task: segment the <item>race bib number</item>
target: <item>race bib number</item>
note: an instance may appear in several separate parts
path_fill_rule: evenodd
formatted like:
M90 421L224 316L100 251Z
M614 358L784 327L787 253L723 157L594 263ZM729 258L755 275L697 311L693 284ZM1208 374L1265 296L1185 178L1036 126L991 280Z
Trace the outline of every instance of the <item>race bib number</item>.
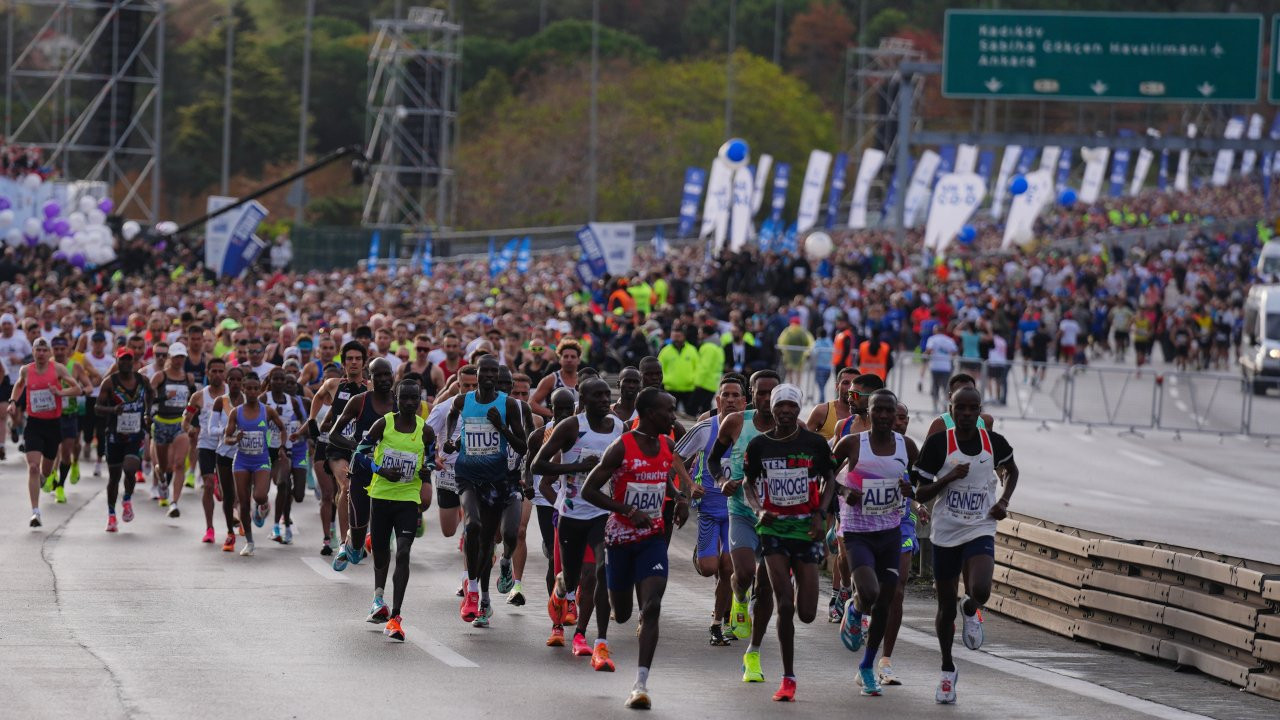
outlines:
M299 430L301 426L300 422L296 420L291 420L287 425L287 431L290 436L294 435Z
M273 448L278 448L281 444L281 438L279 430L275 427L274 423L268 426L267 433L268 445Z
M624 503L640 510L651 518L661 517L664 502L666 483L640 483L632 482L627 484L625 492Z
M350 392L346 391L341 391L337 393L337 400L344 401L348 401L352 396Z
M124 434L135 434L141 432L141 412L126 412L121 414L117 417L116 428L117 433Z
M975 486L949 488L944 499L945 507L950 514L962 520L971 521L981 520L986 517L989 509L988 503L989 493Z
M266 444L266 435L263 431L243 431L238 445L239 451L249 455L260 455L265 452Z
M391 470L400 477L396 482L410 482L417 469L417 454L391 449L385 449L381 463L382 468Z
M186 408L190 392L188 387L184 385L170 384L166 386L165 404L166 408L172 410L181 410Z
M343 430L341 436L352 441L356 439L356 431L357 433L356 423L352 422L347 425Z
M437 470L434 476L435 486L439 489L445 490L456 493L458 489L455 475L452 467L446 465Z
M45 413L54 411L57 407L54 393L47 388L36 390L31 390L28 397L30 405L29 411L35 413Z
M861 511L864 516L881 516L891 514L900 510L902 505L902 498L897 478L862 478L862 492Z
M768 470L765 482L766 499L772 504L779 507L791 507L804 504L810 499L810 480L808 474L808 468L784 468L786 469Z
M501 449L501 434L486 417L470 417L464 419L463 436L464 446L468 455L480 457L497 455Z

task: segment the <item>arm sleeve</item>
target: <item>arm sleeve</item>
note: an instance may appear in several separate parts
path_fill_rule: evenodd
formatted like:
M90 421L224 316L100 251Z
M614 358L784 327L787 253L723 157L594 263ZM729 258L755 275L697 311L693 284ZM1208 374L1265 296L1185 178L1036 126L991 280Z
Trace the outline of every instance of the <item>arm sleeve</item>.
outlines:
M692 428L680 439L675 448L675 452L683 458L690 457L706 447L710 428L710 420L705 420L700 422Z
M998 467L1013 461L1013 451L1010 444L1003 436L993 431L987 431L991 440L995 466Z
M914 467L915 474L928 483L935 481L936 475L942 468L945 462L946 432L940 432L928 437L920 450L919 456Z

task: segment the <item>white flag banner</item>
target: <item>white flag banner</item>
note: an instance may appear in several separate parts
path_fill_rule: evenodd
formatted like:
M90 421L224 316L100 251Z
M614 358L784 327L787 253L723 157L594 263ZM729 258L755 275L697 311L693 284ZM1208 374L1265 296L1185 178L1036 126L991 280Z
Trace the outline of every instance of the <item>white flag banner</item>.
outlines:
M991 209L991 216L995 219L999 219L1003 213L1003 204L1010 178L1021 156L1022 148L1018 145L1008 145L1005 149L1001 162L996 181Z
M1110 153L1110 149L1105 147L1098 148L1081 148L1081 155L1085 164L1085 168L1078 197L1086 206L1097 202Z
M1154 153L1149 149L1143 148L1139 150L1135 164L1134 174L1130 184L1129 193L1132 196L1137 196L1145 185L1154 157Z
M1235 150L1223 149L1218 152L1211 177L1211 186L1220 187L1227 185L1235 159ZM1233 117L1227 123L1223 137L1227 139L1242 139L1245 129L1245 123L1242 117Z
M631 270L634 258L636 235L635 223L589 223L590 228L598 240L606 261L607 271L610 275L621 276L628 274Z
M958 144L954 165L953 172L959 174L965 174L975 172L978 158L978 146L966 144Z
M974 172L944 174L939 180L934 189L927 220L924 238L924 248L934 247L940 254L960 231L984 199L986 191L983 179Z
M732 198L732 170L724 161L717 157L713 162L709 177L703 211L701 229L698 238L703 239L715 233L722 227L727 230L728 215ZM723 231L719 231L718 247L723 244Z
M1039 169L1049 171L1051 175L1056 172L1062 149L1057 146L1045 146L1041 152Z
M1006 222L1002 245L1002 249L1006 249L1014 242L1024 245L1034 239L1034 228L1035 220L1052 199L1054 187L1052 173L1047 170L1038 170L1025 175L1028 184L1027 191L1014 197L1011 203L1009 215Z
M233 211L224 214L205 224L205 267L219 272L222 267L230 240L233 225L238 216ZM238 198L222 196L207 196L206 214L212 214L236 202Z
M762 154L757 163L754 179L754 187L750 202L751 214L753 216L760 210L767 187L768 178L772 167L772 156L767 154Z
M1189 188L1189 170L1190 150L1184 149L1179 152L1179 158L1173 185L1173 189L1178 192L1187 192ZM1187 138L1194 139L1197 135L1197 127L1194 123L1187 126Z
M729 238L730 250L735 253L742 250L752 232L752 217L753 213L751 208L753 189L752 173L748 167L741 167L736 170L733 176L730 233ZM717 246L716 250L718 255L721 246Z
M1246 138L1256 140L1261 138L1264 119L1262 115L1256 113L1251 116L1248 126ZM1257 153L1252 150L1247 150L1242 153L1241 167L1240 171L1242 176L1249 176L1252 172L1255 166L1257 159Z
M904 223L906 227L915 227L920 220L923 213L927 208L932 183L941 159L937 153L931 150L925 150L916 166L905 196L904 213Z
M858 169L852 197L848 222L848 227L852 229L865 229L867 225L867 205L870 187L883 166L885 155L883 151L873 148L866 148L864 152Z
M806 169L798 211L796 228L797 234L803 233L814 226L817 220L827 176L832 162L832 155L826 151L818 150L812 150Z

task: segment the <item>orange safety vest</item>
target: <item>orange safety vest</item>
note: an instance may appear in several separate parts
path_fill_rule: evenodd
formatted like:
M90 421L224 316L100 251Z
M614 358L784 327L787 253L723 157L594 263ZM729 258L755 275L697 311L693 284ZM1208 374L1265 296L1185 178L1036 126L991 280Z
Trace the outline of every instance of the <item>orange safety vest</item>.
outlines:
M884 381L887 375L889 352L889 343L881 342L879 353L873 355L870 351L871 341L864 340L859 347L859 372L863 374L875 374Z

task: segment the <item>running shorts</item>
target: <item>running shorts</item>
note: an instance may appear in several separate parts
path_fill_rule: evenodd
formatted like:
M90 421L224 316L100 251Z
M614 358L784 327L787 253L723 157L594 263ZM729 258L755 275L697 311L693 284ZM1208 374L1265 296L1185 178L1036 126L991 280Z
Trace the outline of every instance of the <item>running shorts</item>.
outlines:
M935 580L951 580L960 576L965 562L971 558L986 555L994 558L994 536L983 536L953 547L933 546L933 564Z
M896 582L901 552L901 533L899 527L870 532L844 532L843 541L851 570L861 567L872 567L876 572L876 576L882 585L891 582Z
M760 538L755 528L755 519L732 514L729 518L729 531L728 536L730 550L736 550L742 548L749 549L758 556L761 550Z
M659 536L636 542L606 547L606 575L608 589L613 592L629 592L632 587L651 577L659 577L666 578L668 574L668 559L666 543L663 537Z
M180 418L173 419L172 422L156 417L152 425L152 436L155 443L160 446L169 445L173 443L182 433L182 424Z
M794 560L806 563L817 564L821 562L824 556L823 542L804 539L784 538L768 534L759 535L761 547L761 552L764 556L775 555L783 555Z
M62 438L61 418L46 419L27 417L23 435L23 442L26 453L38 452L46 459L51 460L56 458Z
M730 519L727 514L719 517L701 511L698 516L698 535L696 553L696 557L700 558L716 556L729 552Z
M77 415L61 415L59 422L62 441L76 439L79 435L79 424Z

